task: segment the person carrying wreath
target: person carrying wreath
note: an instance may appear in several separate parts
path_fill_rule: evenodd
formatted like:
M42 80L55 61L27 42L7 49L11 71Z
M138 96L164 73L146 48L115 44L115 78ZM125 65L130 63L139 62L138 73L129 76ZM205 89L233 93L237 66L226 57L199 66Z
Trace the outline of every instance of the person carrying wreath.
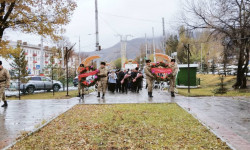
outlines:
M146 75L146 82L148 86L148 96L150 97L154 97L152 95L153 85L155 77L153 75L151 71L151 65L150 64L151 60L146 60L146 65L144 69L144 71Z
M172 76L170 78L170 87L171 97L175 97L174 91L176 80L176 76L178 72L178 67L176 62L175 64L175 59L171 59L170 65L169 65L172 70Z
M78 78L78 96L76 97L80 97L84 98L84 87L82 85L80 80ZM80 64L79 68L80 66L80 68L84 68L84 64ZM80 75L80 72L79 73Z
M98 96L96 97L100 97L100 93L102 90L103 96L102 94L102 98L104 98L107 86L107 82L108 78L107 79L108 72L105 66L106 64L105 62L101 62L101 66L100 66L98 74L97 74L99 78L98 85Z

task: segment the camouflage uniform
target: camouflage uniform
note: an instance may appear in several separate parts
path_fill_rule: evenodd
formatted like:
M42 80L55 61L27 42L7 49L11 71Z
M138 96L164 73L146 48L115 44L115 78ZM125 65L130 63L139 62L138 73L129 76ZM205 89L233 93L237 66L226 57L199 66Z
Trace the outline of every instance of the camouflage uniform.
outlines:
M98 92L100 93L102 90L103 96L105 94L107 86L107 78L108 80L107 75L108 71L107 71L106 67L102 68L100 66L98 75L100 79L99 78L98 85Z
M146 66L144 69L144 71L146 75L146 82L148 86L148 93L151 98L152 96L152 92L153 88L154 78L153 74L151 72L151 67L150 66Z
M176 63L172 64L170 64L170 68L171 66L173 76L170 78L170 92L174 92L175 84L176 80L176 76L178 72L178 67Z
M10 76L9 71L4 68L3 67L0 71L0 101L3 100L5 104L6 103L7 104L5 96L5 88L10 86Z
M82 86L80 81L78 81L78 93L79 95L77 96L84 98L84 87Z

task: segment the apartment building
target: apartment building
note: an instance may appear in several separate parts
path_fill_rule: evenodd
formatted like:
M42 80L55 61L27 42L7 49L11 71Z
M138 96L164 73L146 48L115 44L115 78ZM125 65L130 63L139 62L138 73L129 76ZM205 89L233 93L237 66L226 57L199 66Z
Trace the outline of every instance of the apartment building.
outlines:
M41 74L41 70L42 62L44 67L44 72L42 72L46 75L50 74L51 69L48 69L48 65L51 64L50 59L53 54L51 49L53 48L46 46L45 45L43 49L44 53L42 55L41 46L40 44L36 45L25 42L19 40L15 42L11 41L9 46L16 47L18 43L22 45L20 46L25 50L26 60L28 61L27 68L29 75L39 75ZM78 59L76 55L73 56L73 57L69 59L69 64L70 68L75 68L77 63ZM55 56L55 60L54 65L59 67L65 68L62 63L62 59L56 58Z

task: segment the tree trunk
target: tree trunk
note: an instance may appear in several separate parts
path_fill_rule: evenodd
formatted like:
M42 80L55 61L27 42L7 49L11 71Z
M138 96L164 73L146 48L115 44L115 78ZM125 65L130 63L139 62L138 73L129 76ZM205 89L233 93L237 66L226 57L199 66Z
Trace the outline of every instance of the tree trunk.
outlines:
M0 27L0 44L2 42L3 34L5 29Z
M236 83L232 86L236 89L242 88L240 89L246 88L246 83L247 85L245 73L246 71L246 67L247 67L246 65L243 69L243 65L246 64L244 65L248 64L248 60L245 60L246 57L247 59L247 56L245 56L249 54L243 54L245 53L245 49L241 44L240 49L240 54L238 62L237 76ZM244 63L244 59L246 62L247 63Z

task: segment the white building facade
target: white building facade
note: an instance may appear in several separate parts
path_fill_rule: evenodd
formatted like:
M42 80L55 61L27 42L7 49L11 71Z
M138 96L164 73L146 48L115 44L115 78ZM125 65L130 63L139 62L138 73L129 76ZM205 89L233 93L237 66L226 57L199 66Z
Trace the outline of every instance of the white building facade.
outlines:
M21 48L25 50L25 53L26 59L28 62L27 67L26 67L30 76L36 75L40 75L42 74L46 75L50 74L51 69L48 69L48 65L50 65L51 64L50 59L54 54L52 52L51 48L47 46L46 46L43 48L44 54L42 57L41 45L35 45L29 44L26 42L19 41L15 42L10 42L10 46L15 47L16 47L19 42L21 44ZM54 57L54 64L52 64L59 67L65 68L65 66L62 66L62 59L59 59L58 56L60 54L55 54L58 55ZM69 59L69 66L74 67L77 60L76 56ZM44 70L42 73L40 68L42 63L43 63L44 68ZM41 61L43 60L43 62ZM43 56L43 59L42 58Z

